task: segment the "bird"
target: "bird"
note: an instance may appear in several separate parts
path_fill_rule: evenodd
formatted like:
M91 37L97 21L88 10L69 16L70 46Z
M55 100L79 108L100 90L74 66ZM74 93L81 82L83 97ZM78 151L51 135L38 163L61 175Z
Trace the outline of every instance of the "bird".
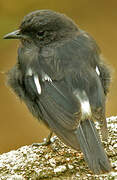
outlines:
M108 132L105 114L105 108L107 93L108 95L111 79L110 69L103 59L100 49L93 37L88 33L81 29L79 27L71 18L61 13L46 9L44 10L37 10L26 15L23 19L18 29L4 36L4 39L18 39L20 43L18 50L18 56L16 64L7 72L7 83L21 100L24 101L32 115L45 124L50 129L50 133L45 144L49 143L53 132L67 145L76 150L80 150L83 152L84 158L90 170L95 174L108 173L111 169L111 165L103 146L98 132L95 125L95 121L99 122L101 128L102 138L107 139Z

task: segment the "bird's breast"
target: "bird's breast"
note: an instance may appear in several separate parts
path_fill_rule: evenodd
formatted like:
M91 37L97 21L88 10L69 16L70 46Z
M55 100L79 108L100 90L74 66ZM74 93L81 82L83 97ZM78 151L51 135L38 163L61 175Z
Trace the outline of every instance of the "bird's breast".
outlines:
M31 45L27 47L26 45L26 47L22 45L18 48L18 59L19 63L23 63L21 64L29 66L28 65L32 63L33 63L38 59L39 53L39 48L35 47L37 46Z

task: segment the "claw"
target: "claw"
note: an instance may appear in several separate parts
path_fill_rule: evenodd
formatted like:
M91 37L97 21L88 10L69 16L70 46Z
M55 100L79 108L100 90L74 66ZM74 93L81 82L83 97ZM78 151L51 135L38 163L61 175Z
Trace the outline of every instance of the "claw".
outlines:
M38 146L36 147L41 146L46 146L50 145L53 141L51 141L51 139L53 132L52 132L48 135L47 139L46 137L42 143L33 143L32 146Z

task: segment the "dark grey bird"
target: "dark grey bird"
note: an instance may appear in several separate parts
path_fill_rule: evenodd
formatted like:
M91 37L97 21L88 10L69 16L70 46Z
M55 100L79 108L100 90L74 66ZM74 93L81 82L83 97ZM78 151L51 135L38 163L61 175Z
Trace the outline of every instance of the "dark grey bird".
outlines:
M105 114L105 104L106 96L109 90L110 81L111 77L109 68L103 61L100 50L95 41L89 34L79 28L71 19L64 15L50 10L38 10L25 16L18 30L8 34L3 38L8 39L20 39L20 45L18 49L18 58L16 64L8 73L8 83L14 91L26 104L29 110L37 119L42 121L51 131L48 142L53 132L66 144L77 150L80 148L84 155L84 158L93 173L98 174L109 172L111 170L111 166L102 144L98 133L95 127L94 121L98 121L100 124L103 138L107 137L107 128Z

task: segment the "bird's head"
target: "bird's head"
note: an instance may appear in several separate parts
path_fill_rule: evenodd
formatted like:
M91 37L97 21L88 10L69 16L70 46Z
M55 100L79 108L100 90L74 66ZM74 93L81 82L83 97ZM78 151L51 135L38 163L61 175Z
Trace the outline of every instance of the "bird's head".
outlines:
M19 39L23 42L30 42L41 44L48 44L52 42L58 41L62 39L64 40L64 39L74 35L78 31L78 27L76 25L71 19L64 15L53 11L51 10L37 10L25 16L19 28L19 30L15 31L4 36L5 39Z

